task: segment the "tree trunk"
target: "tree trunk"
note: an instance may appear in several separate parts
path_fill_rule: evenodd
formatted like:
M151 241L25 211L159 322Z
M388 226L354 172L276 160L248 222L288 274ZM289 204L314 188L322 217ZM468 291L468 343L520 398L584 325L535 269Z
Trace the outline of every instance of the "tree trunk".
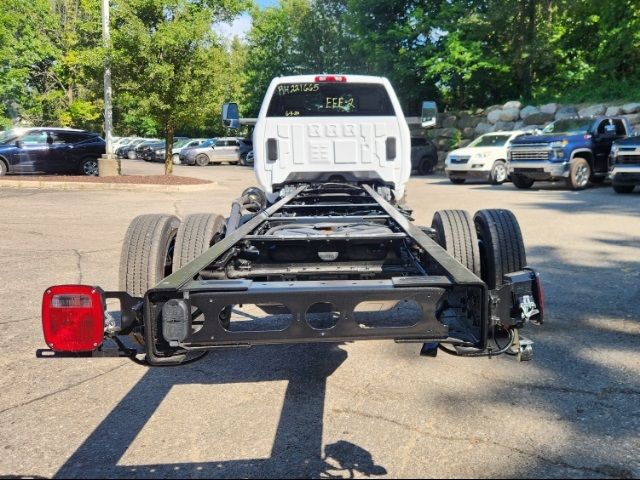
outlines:
M172 122L167 122L165 126L165 175L171 175L173 171L172 151L173 147L174 129Z

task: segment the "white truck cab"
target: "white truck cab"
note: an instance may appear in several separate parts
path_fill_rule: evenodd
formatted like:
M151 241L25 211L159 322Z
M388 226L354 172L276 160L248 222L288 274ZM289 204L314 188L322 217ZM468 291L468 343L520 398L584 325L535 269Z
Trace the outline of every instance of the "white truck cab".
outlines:
M269 194L274 194L287 185L308 182L335 182L377 183L390 188L396 200L402 198L411 170L411 149L409 129L395 92L386 78L356 75L303 75L273 78L265 96L255 126L253 136L255 160L254 167L259 184ZM234 104L226 104L223 110L223 119L227 126L239 126L238 109Z

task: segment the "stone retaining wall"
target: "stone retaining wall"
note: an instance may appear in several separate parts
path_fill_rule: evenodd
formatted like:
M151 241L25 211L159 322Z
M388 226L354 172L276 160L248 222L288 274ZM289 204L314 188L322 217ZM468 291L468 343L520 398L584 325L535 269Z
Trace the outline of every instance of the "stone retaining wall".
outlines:
M438 115L438 128L428 130L427 135L434 140L438 149L438 155L441 163L448 151L468 145L473 139L485 133L499 131L540 129L554 120L578 116L609 115L620 115L627 118L637 133L640 134L640 101L621 105L617 104L593 104L563 105L555 103L549 103L541 106L523 105L518 101L510 101L502 105L495 105L488 108L471 111L447 112Z

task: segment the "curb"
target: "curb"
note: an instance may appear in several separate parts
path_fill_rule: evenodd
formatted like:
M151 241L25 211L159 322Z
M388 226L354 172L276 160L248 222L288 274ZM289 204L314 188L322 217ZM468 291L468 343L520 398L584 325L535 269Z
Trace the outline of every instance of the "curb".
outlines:
M213 182L205 184L185 185L132 184L110 183L74 182L30 180L3 180L0 180L0 188L44 189L69 191L73 190L116 191L165 192L198 192L218 189L220 184Z

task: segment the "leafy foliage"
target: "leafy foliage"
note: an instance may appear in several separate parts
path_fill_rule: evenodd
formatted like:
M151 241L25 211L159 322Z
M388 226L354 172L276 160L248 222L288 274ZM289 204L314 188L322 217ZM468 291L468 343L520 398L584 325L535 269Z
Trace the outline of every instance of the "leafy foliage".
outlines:
M123 101L127 102L125 111L135 123L150 117L161 127L166 139L166 174L172 171L171 153L175 129L202 125L211 114L211 108L220 108L222 98L216 95L216 86L222 84L228 59L212 27L215 22L231 18L244 6L242 0L206 1L198 2L190 0L118 0L114 5L113 68L115 98L121 92Z
M244 116L255 116L266 88L273 77L290 74L317 73L362 73L390 77L408 114L416 114L421 99L437 99L447 107L469 108L518 99L535 102L636 101L640 98L640 11L637 0L394 0L281 0L276 6L260 9L247 0L111 0L114 103L114 121L117 134L165 135L170 143L174 132L200 136L224 133L219 120L220 104L226 100L242 100ZM100 131L102 124L102 79L105 50L102 46L99 0L1 0L0 5L0 129L14 124L75 126ZM216 22L228 20L249 8L253 23L246 39L225 40L216 35Z
M640 74L640 11L636 0L614 0L604 3L593 0L342 0L282 0L279 6L254 13L254 27L249 36L250 58L245 76L249 80L248 99L254 106L270 78L277 74L323 71L367 73L388 76L398 91L404 106L410 112L416 113L421 99L434 98L451 107L485 106L510 99L571 101L575 99L595 101L624 98L637 99ZM338 60L322 65L316 61L318 52L332 51ZM322 15L326 5L333 9L328 17ZM324 48L328 38L337 41L329 48ZM331 35L324 35L332 26Z
M20 122L37 125L71 125L96 129L101 123L100 77L102 61L99 49L100 36L95 34L96 30L100 33L100 13L94 2L86 0L36 0L29 2L18 0L4 0L0 5L0 90L0 106L4 125Z
M281 0L279 5L261 10L255 7L252 11L253 26L247 37L248 52L243 81L245 115L255 115L271 79L278 76L310 73L349 73L362 72L365 66L355 49L356 34L347 25L348 8L344 0L311 1L307 0Z

